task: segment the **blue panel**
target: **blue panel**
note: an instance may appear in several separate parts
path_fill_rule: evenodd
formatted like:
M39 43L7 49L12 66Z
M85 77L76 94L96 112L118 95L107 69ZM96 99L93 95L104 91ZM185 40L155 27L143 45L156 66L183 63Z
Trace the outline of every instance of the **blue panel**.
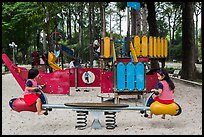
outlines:
M119 91L123 91L125 87L125 67L124 63L121 62L117 64L117 88Z
M144 64L142 62L138 62L136 65L135 71L136 73L136 89L140 91L144 90L145 86L145 71L144 73L145 69Z
M140 8L140 2L127 2L127 6L132 8L136 10L139 10Z
M135 85L134 81L135 83L135 67L133 63L131 62L130 62L126 65L126 69L127 81L127 88L129 91L133 91L135 87L134 85Z

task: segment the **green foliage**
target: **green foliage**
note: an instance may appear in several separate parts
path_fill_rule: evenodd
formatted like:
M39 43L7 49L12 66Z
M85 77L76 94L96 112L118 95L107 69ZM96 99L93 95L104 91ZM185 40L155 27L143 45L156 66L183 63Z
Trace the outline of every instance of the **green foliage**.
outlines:
M172 67L168 67L170 68L166 67L165 68L169 74L173 74L174 70L176 70Z
M12 56L12 50L8 44L14 41L18 46L17 52L20 52L16 56L21 59L16 60L22 60L26 53L28 58L38 44L39 45L38 49L42 50L42 43L38 43L39 41L37 35L41 30L45 30L47 34L55 31L55 27L61 25L60 31L65 31L64 26L68 27L65 21L68 17L68 12L70 9L71 19L72 35L71 39L62 41L63 44L75 50L76 56L83 52L82 56L83 60L89 60L90 56L89 57L90 51L89 49L90 43L89 12L89 2L2 2L2 51L6 52L10 56ZM171 48L171 58L176 59L180 61L182 57L182 51L181 16L181 7L182 3L162 2L156 2L156 6L157 24L159 35L163 37L166 36L169 38L169 27L168 16L172 15L171 16L171 24L177 19L174 35L174 42ZM112 20L116 20L117 17L113 17L122 11L124 12L127 6L127 2L117 2L116 5L117 9L109 9L112 8L108 6L110 2L94 2L94 14L95 18L94 23L95 31L92 38L96 39L99 38L102 28L101 24L100 9L101 5L106 8L106 17L111 14ZM83 8L83 17L82 19L83 33L82 46L79 45L79 33L78 31L80 15ZM201 36L199 32L198 42L199 58L201 58ZM115 40L121 40L120 36L114 32L113 36ZM45 19L48 12L49 12L49 22L50 24L44 22ZM106 28L110 25L108 20L106 18ZM116 49L120 48L121 44L115 44ZM144 2L141 2L141 7L144 7ZM177 12L178 18L173 14ZM76 25L76 32L75 34L74 27ZM49 24L50 25L50 29L48 33L48 30ZM59 31L59 27L57 27L56 31ZM107 32L109 37L111 32ZM115 30L119 28L114 27ZM108 11L112 11L109 14ZM126 17L124 16L121 14L122 17Z
M182 59L182 44L180 43L181 44L171 46L171 57L172 59L176 59L177 61L181 61Z
M16 54L17 60L22 60L24 55L29 53L28 51L28 47L37 43L36 35L38 29L39 31L43 28L41 28L43 22L42 21L42 10L38 7L36 2L3 2L2 7L2 45L3 51L4 51L9 55L13 54L12 53L9 47L9 43L14 42L18 45L18 52L22 52L22 54L20 54L20 57ZM21 58L21 59L18 59L18 57Z

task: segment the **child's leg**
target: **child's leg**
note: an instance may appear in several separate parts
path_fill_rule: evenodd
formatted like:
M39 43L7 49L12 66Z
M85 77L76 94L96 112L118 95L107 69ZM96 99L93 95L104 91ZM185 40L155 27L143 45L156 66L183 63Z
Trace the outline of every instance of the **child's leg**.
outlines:
M151 111L148 117L149 118L151 119L153 114L152 115Z
M39 97L36 101L36 106L38 115L41 115L46 111L42 110L42 105L41 107L42 103L40 98Z
M165 119L165 114L163 114L161 118L164 119Z

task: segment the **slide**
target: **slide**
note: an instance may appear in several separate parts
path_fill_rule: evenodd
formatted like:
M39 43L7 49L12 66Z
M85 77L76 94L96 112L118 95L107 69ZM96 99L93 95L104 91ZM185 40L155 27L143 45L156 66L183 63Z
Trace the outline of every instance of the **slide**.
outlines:
M58 66L56 62L54 61L56 61L56 57L54 53L52 52L48 52L48 62L49 66L53 68L55 70L62 70L62 68Z
M70 57L74 57L74 54L73 50L72 50L69 48L63 45L62 46L61 44L60 49L63 53L64 54Z

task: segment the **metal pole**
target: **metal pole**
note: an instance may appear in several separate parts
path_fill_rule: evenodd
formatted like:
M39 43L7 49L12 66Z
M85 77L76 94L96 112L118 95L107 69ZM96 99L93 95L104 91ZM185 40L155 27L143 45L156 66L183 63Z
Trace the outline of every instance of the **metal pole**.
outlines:
M15 65L15 61L14 50L15 46L13 44L13 61Z
M130 43L129 45L130 39L130 23L129 19L130 21L129 16L130 8L127 8L127 31L126 44L126 57L127 57L131 56L129 54L130 49L129 47Z

